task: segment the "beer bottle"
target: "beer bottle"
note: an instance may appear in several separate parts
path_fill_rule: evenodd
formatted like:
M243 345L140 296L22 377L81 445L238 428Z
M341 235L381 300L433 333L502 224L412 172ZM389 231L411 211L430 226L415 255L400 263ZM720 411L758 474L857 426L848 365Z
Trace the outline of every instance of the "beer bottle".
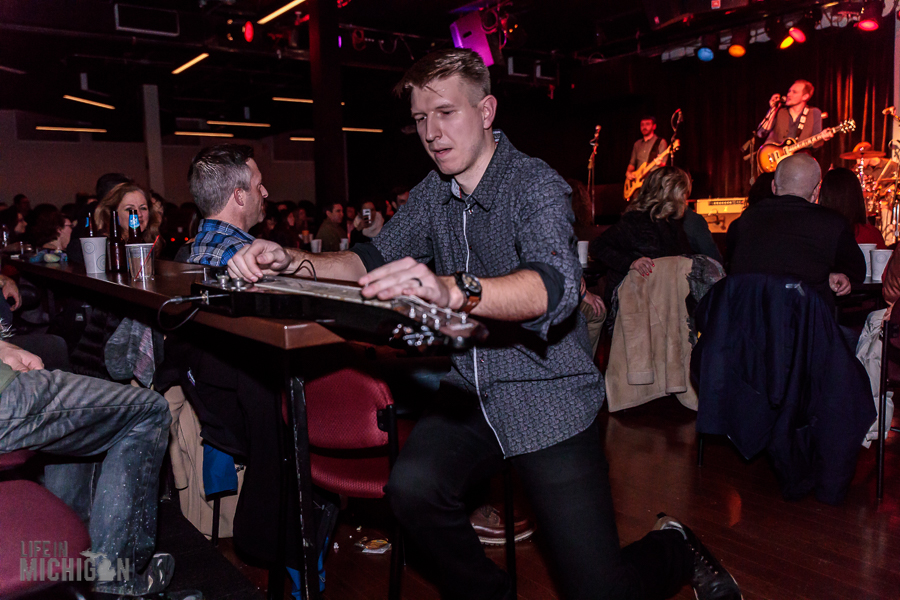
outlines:
M114 273L128 273L125 244L121 238L117 212L114 210L110 211L109 233L107 255L107 271Z
M94 221L91 214L89 212L86 216L85 227L86 233L85 237L97 237L94 225Z
M128 237L126 243L129 244L136 244L141 243L140 234L140 223L138 213L136 209L129 209L128 226Z

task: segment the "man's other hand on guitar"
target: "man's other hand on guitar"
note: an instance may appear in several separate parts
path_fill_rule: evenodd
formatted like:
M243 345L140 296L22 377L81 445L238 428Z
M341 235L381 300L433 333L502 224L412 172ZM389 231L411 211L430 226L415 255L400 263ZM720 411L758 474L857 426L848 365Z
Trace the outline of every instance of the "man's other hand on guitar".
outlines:
M410 257L406 257L373 270L361 278L358 283L363 286L362 295L368 298L376 297L382 300L388 300L402 295L416 296L443 308L459 309L466 301L462 292L456 285L453 276L438 277L425 265Z
M821 134L822 135L822 139L827 141L828 140L832 139L834 137L834 133L832 129L828 127L828 129L823 130Z
M281 245L271 241L260 239L255 239L252 244L244 246L238 250L227 264L229 275L233 277L239 277L252 282L256 281L266 273L272 274L283 271L291 265L291 257Z
M635 174L632 170L632 172L627 172L626 175L626 180L629 181L633 181L635 178Z

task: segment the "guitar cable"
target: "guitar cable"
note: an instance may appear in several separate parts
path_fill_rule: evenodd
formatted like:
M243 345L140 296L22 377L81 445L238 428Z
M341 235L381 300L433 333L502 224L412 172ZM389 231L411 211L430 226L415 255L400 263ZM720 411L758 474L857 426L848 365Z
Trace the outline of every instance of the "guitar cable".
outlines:
M159 326L163 331L170 332L179 328L185 324L195 316L200 309L199 306L195 308L182 320L177 324L171 327L163 326L162 318L163 312L166 306L170 304L180 304L185 302L189 302L201 300L205 301L212 298L221 298L228 297L230 294L204 294L196 296L181 296L170 298L163 303L158 310L157 317L157 322Z

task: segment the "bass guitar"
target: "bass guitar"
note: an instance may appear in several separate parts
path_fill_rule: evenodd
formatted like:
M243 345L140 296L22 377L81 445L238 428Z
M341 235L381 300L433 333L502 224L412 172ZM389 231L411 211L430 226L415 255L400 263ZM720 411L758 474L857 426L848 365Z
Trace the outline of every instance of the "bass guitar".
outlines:
M639 166L634 172L635 177L631 181L626 180L624 188L624 198L629 201L637 191L643 184L645 178L651 171L664 164L670 155L674 154L680 147L680 140L676 139L673 143L657 156L654 160L646 162Z
M834 127L826 129L820 133L798 142L791 137L780 144L772 142L764 144L759 148L757 156L758 166L762 172L775 172L778 163L794 153L807 148L823 140L826 133L831 132L835 134L856 130L855 120L849 119Z

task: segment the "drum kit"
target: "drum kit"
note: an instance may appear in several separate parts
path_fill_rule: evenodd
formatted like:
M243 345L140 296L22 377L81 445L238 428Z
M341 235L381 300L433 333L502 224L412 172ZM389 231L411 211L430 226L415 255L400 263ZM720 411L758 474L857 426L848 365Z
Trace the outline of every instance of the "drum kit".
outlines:
M886 152L875 151L868 142L861 142L850 152L840 153L839 158L856 163L855 170L864 194L867 214L875 217L876 225L882 232L886 241L889 245L900 238L900 194L898 188L898 160L900 152L896 152L892 158L886 158ZM900 121L891 106L883 113Z

